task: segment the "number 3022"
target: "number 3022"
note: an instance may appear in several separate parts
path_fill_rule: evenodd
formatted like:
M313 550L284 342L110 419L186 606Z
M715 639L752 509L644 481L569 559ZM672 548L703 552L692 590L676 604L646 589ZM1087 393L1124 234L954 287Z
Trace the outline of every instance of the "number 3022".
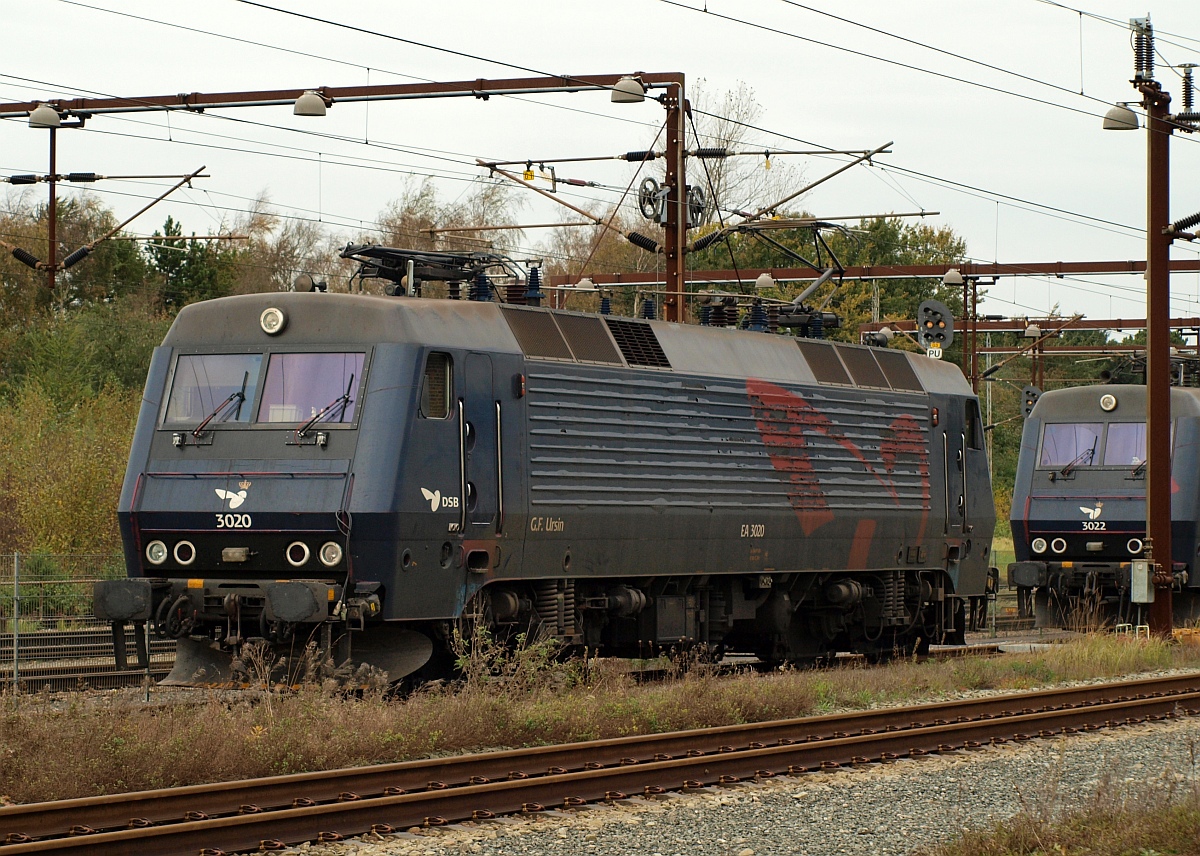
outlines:
M247 514L216 514L216 528L220 529L225 528L251 528L251 515Z

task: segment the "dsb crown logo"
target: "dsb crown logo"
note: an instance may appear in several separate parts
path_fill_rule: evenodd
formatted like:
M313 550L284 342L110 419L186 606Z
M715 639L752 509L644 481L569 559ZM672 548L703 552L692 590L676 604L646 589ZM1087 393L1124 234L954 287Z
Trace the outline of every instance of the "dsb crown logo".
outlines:
M421 491L426 501L430 502L431 511L436 511L440 508L457 508L459 504L459 497L446 496L442 496L439 490L430 491L422 486Z

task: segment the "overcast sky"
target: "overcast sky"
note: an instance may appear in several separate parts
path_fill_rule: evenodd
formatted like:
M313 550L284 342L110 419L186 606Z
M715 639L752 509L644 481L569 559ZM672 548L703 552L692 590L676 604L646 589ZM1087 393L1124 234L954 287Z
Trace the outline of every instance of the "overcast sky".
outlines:
M964 237L972 260L1006 262L1145 259L1145 133L1103 132L1100 118L1113 101L1135 100L1128 17L1150 13L1158 38L1158 77L1180 105L1182 85L1172 65L1200 61L1194 2L1161 0L1148 8L1103 0L1080 0L1071 7L1034 0L986 2L891 0L706 0L627 0L599 3L570 0L399 2L280 0L263 2L370 31L363 33L231 0L164 4L147 0L5 0L6 42L0 58L0 101L87 96L134 96L558 74L678 71L711 92L751 86L761 109L751 147L866 149L894 140L891 153L826 183L797 203L818 216L927 210ZM663 113L657 102L615 106L603 92L521 98L455 99L334 105L324 119L293 117L287 107L215 110L205 115L94 116L82 131L59 132L59 172L187 173L204 164L210 176L128 227L148 235L172 213L190 233L215 230L264 190L280 213L313 218L346 235L370 223L410 176L437 175L442 199L455 199L483 174L474 158L513 160L614 154L651 146ZM1001 279L980 311L1015 315L1083 312L1093 318L1143 316L1144 300L1141 278ZM0 175L47 171L47 135L19 120L0 121ZM1176 135L1172 145L1172 219L1200 211L1200 135ZM161 191L157 182L110 182L91 186L123 219ZM625 163L563 165L560 174L624 188L635 168ZM1172 281L1174 315L1200 316L1200 274L1177 274ZM789 158L808 181L836 168L839 158ZM561 213L532 198L522 214L525 223L559 219ZM612 192L588 191L571 199L597 212L616 198ZM1196 258L1199 247L1177 243L1173 258ZM528 231L523 245L533 252L542 233ZM773 200L731 200L738 206Z

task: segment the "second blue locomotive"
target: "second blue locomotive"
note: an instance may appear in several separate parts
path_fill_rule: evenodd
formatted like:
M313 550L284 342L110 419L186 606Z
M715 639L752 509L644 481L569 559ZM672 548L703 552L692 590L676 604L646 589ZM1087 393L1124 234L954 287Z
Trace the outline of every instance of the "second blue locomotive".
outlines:
M1049 391L1038 397L1024 426L1011 517L1016 562L1009 566L1009 585L1033 594L1038 624L1145 623L1131 597L1133 562L1144 557L1146 532L1146 387L1138 385L1106 384ZM1175 387L1171 391L1172 433L1172 535L1174 624L1180 625L1200 618L1200 583L1194 571L1199 554L1200 482L1195 477L1200 465L1200 389Z

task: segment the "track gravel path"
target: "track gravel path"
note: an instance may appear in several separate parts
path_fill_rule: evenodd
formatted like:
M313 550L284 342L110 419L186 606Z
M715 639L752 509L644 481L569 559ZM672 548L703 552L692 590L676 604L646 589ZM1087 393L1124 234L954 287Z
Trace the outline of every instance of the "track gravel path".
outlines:
M963 830L985 828L1033 806L1067 808L1085 804L1104 780L1121 788L1197 786L1200 779L1200 718L1130 727L1065 738L1041 739L914 761L905 760L858 770L819 773L647 800L638 799L566 813L557 812L385 836L367 836L340 844L301 845L286 852L331 856L441 856L445 854L568 856L770 856L777 854L911 854L932 843L951 839Z

